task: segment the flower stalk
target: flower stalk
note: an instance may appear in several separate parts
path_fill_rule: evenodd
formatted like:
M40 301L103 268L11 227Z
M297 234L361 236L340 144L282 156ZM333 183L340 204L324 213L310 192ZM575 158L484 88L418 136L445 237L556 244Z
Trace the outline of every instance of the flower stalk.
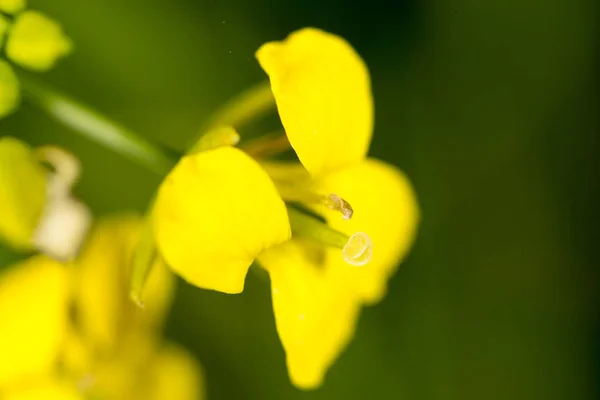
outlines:
M45 112L49 116L83 136L113 151L126 157L140 165L162 176L166 175L176 162L171 159L158 148L137 134L73 99L47 86L36 82L23 73L19 73L19 78L25 98Z

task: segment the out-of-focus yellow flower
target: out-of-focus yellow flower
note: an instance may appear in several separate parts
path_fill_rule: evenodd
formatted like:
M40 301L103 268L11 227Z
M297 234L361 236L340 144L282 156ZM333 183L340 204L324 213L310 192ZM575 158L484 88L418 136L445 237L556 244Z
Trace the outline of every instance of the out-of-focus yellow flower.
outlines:
M26 4L26 0L0 0L0 11L4 12L8 14L14 14L21 11L25 8Z
M154 229L158 247L169 266L186 280L199 287L230 293L239 293L243 290L245 277L249 267L260 252L269 247L289 239L291 234L285 206L270 178L257 162L240 150L230 147L222 147L184 157L162 183L158 193L153 213Z
M66 267L44 256L35 256L19 264L10 267L0 273L0 391L6 385L50 372L54 365L67 329L67 323L69 292L69 276Z
M85 400L85 398L77 389L75 385L56 378L44 377L39 379L26 381L14 386L8 387L2 391L2 400Z
M79 316L79 329L89 344L98 351L104 353L116 349L125 336L140 329L151 333L159 329L170 306L175 286L174 277L160 261L153 268L145 289L148 299L143 311L128 299L128 286L131 260L134 249L139 240L142 227L142 219L134 214L111 217L100 221L90 235L90 239L83 249L77 261L75 299Z
M31 249L33 245L32 239L36 228L39 224L43 211L46 198L46 172L35 156L33 150L23 142L10 137L1 137L0 142L0 208L1 212L0 223L0 236L14 247L20 249Z
M75 256L90 224L91 218L90 212L84 204L71 196L71 188L78 179L80 166L77 159L71 154L59 148L53 147L41 147L34 150L24 143L11 137L2 137L0 141L0 213L0 237L19 250L37 249L57 259L70 260ZM53 172L41 165L44 161L53 167Z
M143 219L133 215L123 215L103 220L96 226L75 265L75 310L78 317L71 331L72 335L64 355L67 368L75 375L85 388L84 392L94 398L127 399L155 399L155 394L168 388L173 393L180 393L183 400L196 400L203 391L202 373L197 362L183 349L170 344L163 344L160 335L162 324L172 300L175 282L173 274L159 261L151 271L145 290L148 299L143 310L134 305L128 298L128 288L131 260L143 229Z
M24 67L38 71L44 71L53 67L58 59L70 53L72 49L72 44L68 37L64 34L61 27L58 23L41 13L36 11L25 11L17 16L10 30L8 39L6 45L6 53L8 58Z
M10 65L5 61L0 59L0 120L14 111L20 102L20 90L19 83Z

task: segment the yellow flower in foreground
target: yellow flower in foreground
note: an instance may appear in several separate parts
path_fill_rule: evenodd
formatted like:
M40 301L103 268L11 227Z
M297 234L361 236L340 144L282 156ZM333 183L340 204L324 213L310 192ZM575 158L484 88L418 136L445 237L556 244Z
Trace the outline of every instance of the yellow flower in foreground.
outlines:
M304 205L324 217L330 227L349 236L359 232L365 232L372 242L372 254L363 255L371 260L361 267L351 267L335 248L315 248L314 244L302 239L301 232L288 242L272 248L259 256L259 261L270 274L274 310L278 331L285 349L290 377L298 387L313 388L320 385L327 370L352 337L361 305L379 301L385 293L387 281L407 252L414 239L419 213L414 192L408 180L394 167L383 162L365 158L372 133L373 108L368 73L361 59L345 41L338 37L315 29L305 29L290 35L284 42L268 43L256 52L259 61L269 76L280 116L290 142L302 163L311 175L302 182L275 171L283 167L272 163L269 167L279 187L294 190L306 190L312 193L335 194L334 199L344 200L345 219L326 202ZM361 251L370 252L367 242Z
M34 11L25 11L17 16L15 21L10 30L8 39L6 45L6 53L9 59L27 68L38 71L45 71L53 67L58 60L71 52L72 46L71 41L64 34L60 25L40 12Z
M286 210L283 202L268 175L253 159L238 149L229 146L185 156L160 186L153 214L154 227L158 248L170 267L190 283L200 287L230 293L239 293L243 290L245 277L249 267L260 252L269 247L289 239L291 234Z
M393 166L366 157L373 131L373 102L368 71L360 56L340 37L308 27L293 33L285 41L266 43L257 52L258 61L269 77L273 96L287 139L301 163L284 163L261 159L260 151L279 146L268 140L248 151L259 163L240 150L230 147L213 148L184 157L160 186L153 213L153 227L158 249L172 269L194 285L229 293L242 292L247 269L255 258L269 272L277 328L285 350L290 377L296 386L307 389L319 386L327 370L352 338L360 309L381 299L385 294L388 280L408 251L415 237L419 211L414 191L405 176ZM248 109L228 108L216 120L220 122L227 116L237 123L253 112L264 111L265 100L251 95L246 96Z

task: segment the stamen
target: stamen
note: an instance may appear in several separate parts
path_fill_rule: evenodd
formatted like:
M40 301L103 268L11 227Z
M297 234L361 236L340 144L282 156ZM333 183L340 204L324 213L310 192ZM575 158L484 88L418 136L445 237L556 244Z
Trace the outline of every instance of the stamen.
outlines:
M362 266L368 263L372 258L373 245L370 237L366 234L361 232L357 232L350 237L342 250L342 256L347 263L354 266Z
M353 214L353 210L350 204L345 200L336 194L333 193L328 195L325 199L325 205L330 209L335 211L339 211L343 214L343 218L347 220L351 219Z
M293 235L310 239L329 247L341 248L344 261L353 266L362 266L368 263L372 259L373 245L369 236L363 232L358 232L349 237L343 233L333 229L317 218L301 211L293 207L288 207L288 214Z
M287 184L276 183L279 194L284 200L284 201L301 203L305 205L321 205L331 210L336 211L341 213L343 218L347 220L351 219L353 215L353 209L349 202L338 195L334 193L326 195L319 194L307 189L301 188Z
M291 146L284 131L281 131L266 135L249 141L240 146L241 149L252 157L257 159L261 158L263 159L277 155L291 148Z

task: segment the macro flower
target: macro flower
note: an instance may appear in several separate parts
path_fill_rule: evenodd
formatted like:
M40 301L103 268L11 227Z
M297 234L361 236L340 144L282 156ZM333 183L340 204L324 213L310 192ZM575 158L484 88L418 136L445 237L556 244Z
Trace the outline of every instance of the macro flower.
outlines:
M71 195L71 189L78 180L80 167L77 158L70 153L57 147L45 146L34 149L17 139L7 136L0 138L0 238L18 250L25 251L38 250L60 260L69 260L74 258L84 238L91 221L91 215L87 207Z
M332 247L315 247L314 243L302 237L306 232L302 229L290 241L266 251L259 258L260 264L268 271L271 278L273 304L278 331L286 353L290 378L298 387L313 388L321 384L324 374L352 337L361 305L378 302L385 294L387 281L406 254L414 239L419 213L414 191L405 176L394 167L381 161L366 158L373 128L373 105L368 72L362 60L342 38L314 29L307 29L292 34L285 41L265 44L257 52L258 59L270 79L281 120L291 145L310 176L300 179L273 172L277 185L289 193L299 193L298 200L325 220L329 227L350 237L358 232L366 233L369 238L358 236L358 244L365 246L360 251L370 252L369 239L372 243L372 250L365 265L353 266ZM304 193L321 194L321 199L343 199L347 213L341 217L338 209L326 201L311 201ZM268 167L272 171L283 167L272 162Z
M243 290L246 273L258 254L273 245L286 241L291 235L286 208L274 185L267 174L255 160L237 148L226 146L185 156L167 177L159 189L153 214L154 230L158 247L167 264L187 281L199 287L230 293L239 293Z
M257 59L269 78L271 94L285 132L284 140L265 137L258 147L241 142L239 149L230 146L212 147L205 151L194 151L182 158L160 186L152 214L154 235L159 252L174 271L196 286L231 293L241 293L248 268L255 259L269 273L277 329L285 350L290 378L296 386L306 389L318 387L322 383L325 373L352 338L361 307L380 301L385 294L388 280L407 253L414 239L419 218L419 210L413 189L405 175L392 165L366 157L373 132L374 109L368 70L361 58L343 38L314 28L306 28L293 33L285 41L266 43L256 52ZM240 108L228 108L215 121L239 121L263 110L268 102L258 102L250 95ZM276 154L282 142L292 147L299 162L274 161L265 156L274 150Z

